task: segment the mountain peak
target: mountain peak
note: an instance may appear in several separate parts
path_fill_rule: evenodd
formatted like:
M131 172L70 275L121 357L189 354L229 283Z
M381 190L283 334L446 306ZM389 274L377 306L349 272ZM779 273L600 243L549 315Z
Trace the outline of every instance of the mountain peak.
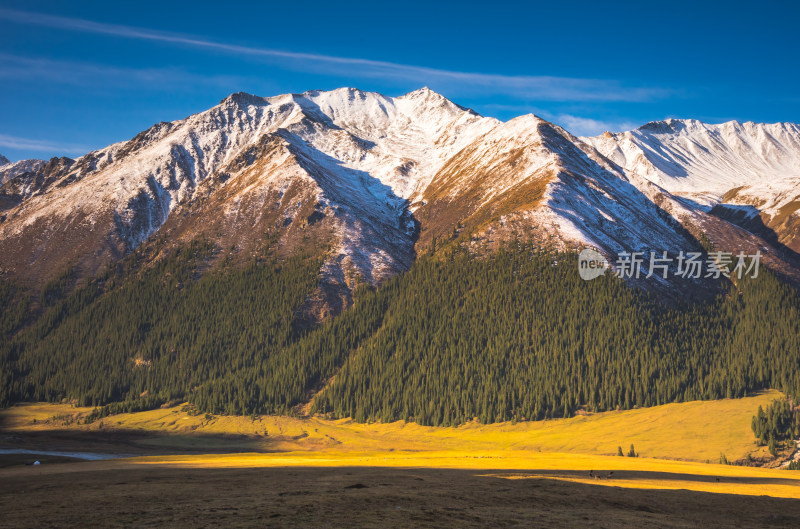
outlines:
M265 102L265 98L244 92L237 92L231 94L220 102L220 105L230 104L239 106L239 105L262 104Z
M418 105L425 104L428 108L433 107L443 107L451 110L464 111L479 117L481 115L469 108L459 105L448 99L448 98L426 86L423 87L396 98L397 101L406 101Z
M445 97L429 88L428 86L424 86L420 88L410 92L401 97L422 97L437 96L443 98Z
M10 162L11 161L2 155L0 155L0 166L9 164Z
M444 96L426 86L407 93L399 97L398 99L404 99L421 101L424 100L434 100L442 102L446 102L455 105L454 103Z
M550 122L532 113L530 113L515 117L506 122L506 126L510 128L514 127L521 130L529 128L532 130L538 130L539 127L546 124L553 125Z
M636 130L648 133L663 134L671 134L700 129L706 126L704 122L694 119L686 119L666 118L668 119L649 122L637 128Z

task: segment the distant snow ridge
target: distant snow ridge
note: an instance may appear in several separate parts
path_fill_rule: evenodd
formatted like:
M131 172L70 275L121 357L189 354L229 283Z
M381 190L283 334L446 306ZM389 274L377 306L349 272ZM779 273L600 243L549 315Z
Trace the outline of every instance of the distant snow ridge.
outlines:
M730 219L737 218L744 227L755 227L768 237L800 252L800 125L789 123L761 124L735 121L714 125L694 120L669 120L649 123L633 131L581 139L596 148L630 175L639 175L681 198L684 205L691 209L727 215ZM753 223L754 217L761 220Z
M796 189L800 172L800 126L792 123L759 124L750 122L742 123L735 121L714 125L694 120L669 119L664 121L652 122L632 131L582 139L595 147L603 154L629 172L638 174L674 193L704 197L708 200L721 200L724 194L734 188L744 186L771 194Z
M2 185L8 181L16 177L26 173L33 173L43 166L46 162L44 160L32 159L15 162L5 161L8 163L0 165L0 185Z

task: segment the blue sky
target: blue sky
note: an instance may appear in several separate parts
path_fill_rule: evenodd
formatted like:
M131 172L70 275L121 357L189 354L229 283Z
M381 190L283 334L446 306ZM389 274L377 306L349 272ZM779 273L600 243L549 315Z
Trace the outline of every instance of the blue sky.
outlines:
M797 37L800 9L791 2L532 2L513 4L456 2L259 2L249 6L215 2L61 2L28 0L24 3L0 0L0 151L10 159L74 156L129 138L157 122L179 119L213 106L230 93L240 91L266 95L350 86L396 96L426 85L458 103L503 120L532 111L581 135L630 129L648 121L670 117L693 118L711 122L736 120L800 122L800 103Z

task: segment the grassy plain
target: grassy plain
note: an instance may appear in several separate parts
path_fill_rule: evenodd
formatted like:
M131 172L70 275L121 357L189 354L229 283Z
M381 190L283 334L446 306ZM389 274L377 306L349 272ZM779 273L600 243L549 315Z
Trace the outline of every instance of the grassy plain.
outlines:
M428 528L515 527L569 528L588 527L647 529L651 528L800 527L800 500L745 495L713 494L683 490L654 490L592 485L547 476L525 479L511 479L520 472L459 469L364 467L183 468L138 466L124 470L78 471L49 474L43 466L40 471L0 476L0 527L168 527L172 528L307 527L424 527ZM78 468L95 462L57 465L63 467Z
M29 433L58 431L89 432L129 432L138 436L136 445L168 452L187 450L277 452L300 451L371 452L396 451L424 451L568 453L599 455L615 455L619 446L627 453L631 443L642 457L703 462L718 462L722 453L731 461L765 454L764 448L757 447L750 427L751 419L760 405L765 406L782 394L770 391L746 398L671 404L656 407L582 415L567 419L531 422L488 424L473 422L457 427L429 427L403 422L362 424L349 420L326 420L318 417L302 418L280 416L236 417L187 413L182 406L112 416L89 424L79 424L92 409L53 404L24 404L0 411L0 429L6 432Z

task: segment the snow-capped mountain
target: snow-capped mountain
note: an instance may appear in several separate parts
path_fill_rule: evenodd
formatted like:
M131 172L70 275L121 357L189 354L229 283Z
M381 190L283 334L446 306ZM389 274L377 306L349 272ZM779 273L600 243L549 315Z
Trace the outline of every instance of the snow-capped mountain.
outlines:
M223 224L232 239L275 228L288 246L297 231L318 223L316 239L325 240L331 254L326 265L329 274L345 282L361 278L374 282L408 267L412 261L416 226L407 208L408 200L445 161L475 137L499 123L458 106L426 88L395 98L348 88L328 92L317 91L263 98L241 93L230 96L210 110L177 122L157 124L130 140L88 154L74 161L61 158L42 165L34 162L28 172L15 171L4 177L5 211L0 230L0 253L15 255L2 263L7 271L24 270L27 275L47 275L74 262L91 273L104 262L134 248L165 224L177 207L189 218L196 218L208 205L201 202L226 200L197 225L204 230L209 222ZM169 227L182 232L196 232L177 218Z
M13 163L4 158L0 162L6 161L4 163L0 163L0 186L9 180L25 173L33 173L46 163L44 160L33 159L23 160Z
M260 253L266 244L284 256L309 248L323 257L322 283L346 288L359 281L378 282L409 267L419 251L425 251L434 241L468 230L475 245L490 247L495 241L523 233L566 247L593 245L610 256L622 250L678 250L697 247L698 229L731 246L777 247L769 263L785 271L796 271L765 227L761 232L718 207L756 207L755 217L784 215L783 224L797 223L794 191L800 172L800 132L796 125L706 124L690 121L657 122L627 133L582 139L531 114L505 123L479 115L426 88L395 98L348 88L263 98L238 92L211 109L176 122L156 124L129 141L118 143L76 159L28 160L0 166L0 269L12 277L42 281L73 265L85 276L136 248L154 234L169 241L188 241L203 234L228 253L246 257Z
M501 231L506 224L522 230L526 227L567 244L590 244L614 253L624 250L649 248L654 240L662 241L664 249L673 250L692 244L674 228L675 221L667 214L659 214L660 209L642 189L649 187L646 182L638 182L638 187L590 146L583 143L560 127L528 114L499 125L454 156L436 175L422 195L424 204L419 210L425 233L450 218L457 224L478 226L479 233ZM441 236L453 228L449 225L438 231Z
M583 138L629 174L638 174L691 203L697 208L714 213L751 228L762 222L767 232L772 231L781 244L800 251L800 226L797 213L800 208L800 125L789 123L766 124L730 122L714 125L692 120L669 120L647 124L635 130L618 134L606 134L592 138Z

